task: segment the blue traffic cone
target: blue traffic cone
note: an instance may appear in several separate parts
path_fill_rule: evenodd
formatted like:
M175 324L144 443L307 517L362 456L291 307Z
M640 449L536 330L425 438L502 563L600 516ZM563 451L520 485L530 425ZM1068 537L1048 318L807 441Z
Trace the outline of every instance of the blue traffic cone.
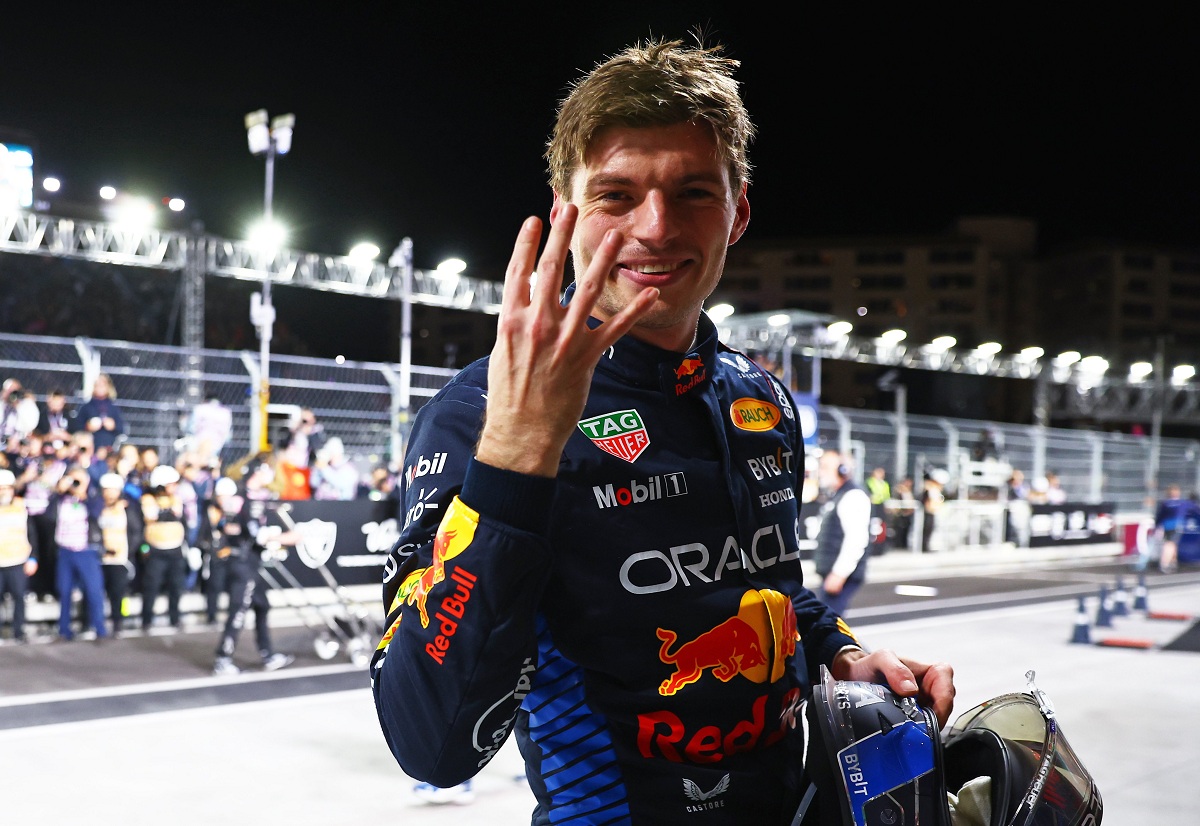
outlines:
M1118 617L1126 616L1130 613L1129 600L1129 594L1125 587L1122 577L1117 576L1113 596L1113 616Z
M1099 593L1099 601L1095 621L1094 623L1096 627L1108 628L1113 626L1112 617L1112 612L1108 592L1106 587L1101 585Z
M1148 611L1148 590L1146 584L1145 574L1143 573L1138 575L1138 582L1134 592L1133 610L1140 611Z
M1073 632L1070 642L1074 644L1091 644L1090 627L1084 598L1080 597L1078 601L1078 608Z

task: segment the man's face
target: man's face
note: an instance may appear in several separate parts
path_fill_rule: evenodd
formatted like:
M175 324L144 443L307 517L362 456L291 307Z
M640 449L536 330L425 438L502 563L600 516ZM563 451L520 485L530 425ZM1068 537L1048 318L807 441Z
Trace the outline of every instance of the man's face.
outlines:
M47 397L47 406L50 411L56 413L61 412L65 405L65 397L58 395L51 395Z
M571 193L556 193L551 219L555 221L565 201L576 204L580 212L570 249L577 278L584 274L607 230L617 229L625 239L593 314L605 321L618 313L646 286L658 287L660 298L634 328L634 336L667 349L684 350L691 343L702 304L720 281L728 246L740 238L749 221L749 206L744 187L732 192L727 164L718 154L715 138L707 127L685 123L643 128L611 127L600 132L592 143L584 164L573 173Z
M837 471L840 461L840 455L836 453L825 452L820 456L818 466L818 480L821 487L825 489L832 489L838 487L841 481Z

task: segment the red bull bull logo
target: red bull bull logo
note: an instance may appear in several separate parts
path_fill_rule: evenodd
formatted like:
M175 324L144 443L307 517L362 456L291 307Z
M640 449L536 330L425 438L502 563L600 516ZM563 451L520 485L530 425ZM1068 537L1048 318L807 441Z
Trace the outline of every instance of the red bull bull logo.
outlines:
M422 627L427 628L430 623L427 602L430 591L438 584L446 580L446 562L458 556L472 542L479 515L455 497L439 527L433 546L433 561L429 567L415 571L406 578L399 588L397 600L418 609ZM465 572L461 579L469 579L473 583L475 577Z
M758 636L754 628L739 617L731 617L713 628L684 643L672 654L668 649L677 641L677 635L670 630L659 628L656 635L663 641L659 656L662 662L675 665L676 671L658 687L659 693L664 696L674 695L679 689L700 679L704 671L711 669L712 675L726 683L738 674L767 663Z
M787 658L794 655L797 635L795 614L790 599L778 592L765 589L759 591L747 591L742 597L737 615L727 619L671 650L678 640L678 635L669 629L657 628L656 635L662 642L658 657L663 663L674 666L674 672L657 688L661 696L672 696L684 687L700 680L707 670L721 682L728 682L739 674L755 683L774 682L782 677Z
M688 357L683 359L680 365L675 371L675 375L676 379L681 380L696 373L699 370L703 369L704 365L701 359L697 357Z

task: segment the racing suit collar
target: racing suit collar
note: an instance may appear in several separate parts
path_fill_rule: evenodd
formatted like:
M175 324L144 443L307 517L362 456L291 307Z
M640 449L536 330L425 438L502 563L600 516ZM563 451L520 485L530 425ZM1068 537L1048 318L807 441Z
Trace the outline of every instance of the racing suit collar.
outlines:
M699 319L696 340L686 353L669 351L641 341L630 335L625 335L601 357L597 369L615 376L632 385L643 387L658 387L667 395L677 398L698 394L709 385L713 369L716 363L719 340L715 324L702 312ZM571 284L564 293L563 304L569 303L575 291L575 285ZM600 320L589 317L588 323L593 329L601 324Z

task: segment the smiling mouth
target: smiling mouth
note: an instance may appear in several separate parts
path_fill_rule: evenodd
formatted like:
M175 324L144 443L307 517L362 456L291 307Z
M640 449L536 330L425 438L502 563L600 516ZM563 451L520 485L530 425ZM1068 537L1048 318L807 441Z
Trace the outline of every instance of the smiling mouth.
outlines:
M671 262L647 264L618 264L619 269L625 273L627 277L639 283L648 284L654 284L669 280L678 274L691 262L687 259Z

